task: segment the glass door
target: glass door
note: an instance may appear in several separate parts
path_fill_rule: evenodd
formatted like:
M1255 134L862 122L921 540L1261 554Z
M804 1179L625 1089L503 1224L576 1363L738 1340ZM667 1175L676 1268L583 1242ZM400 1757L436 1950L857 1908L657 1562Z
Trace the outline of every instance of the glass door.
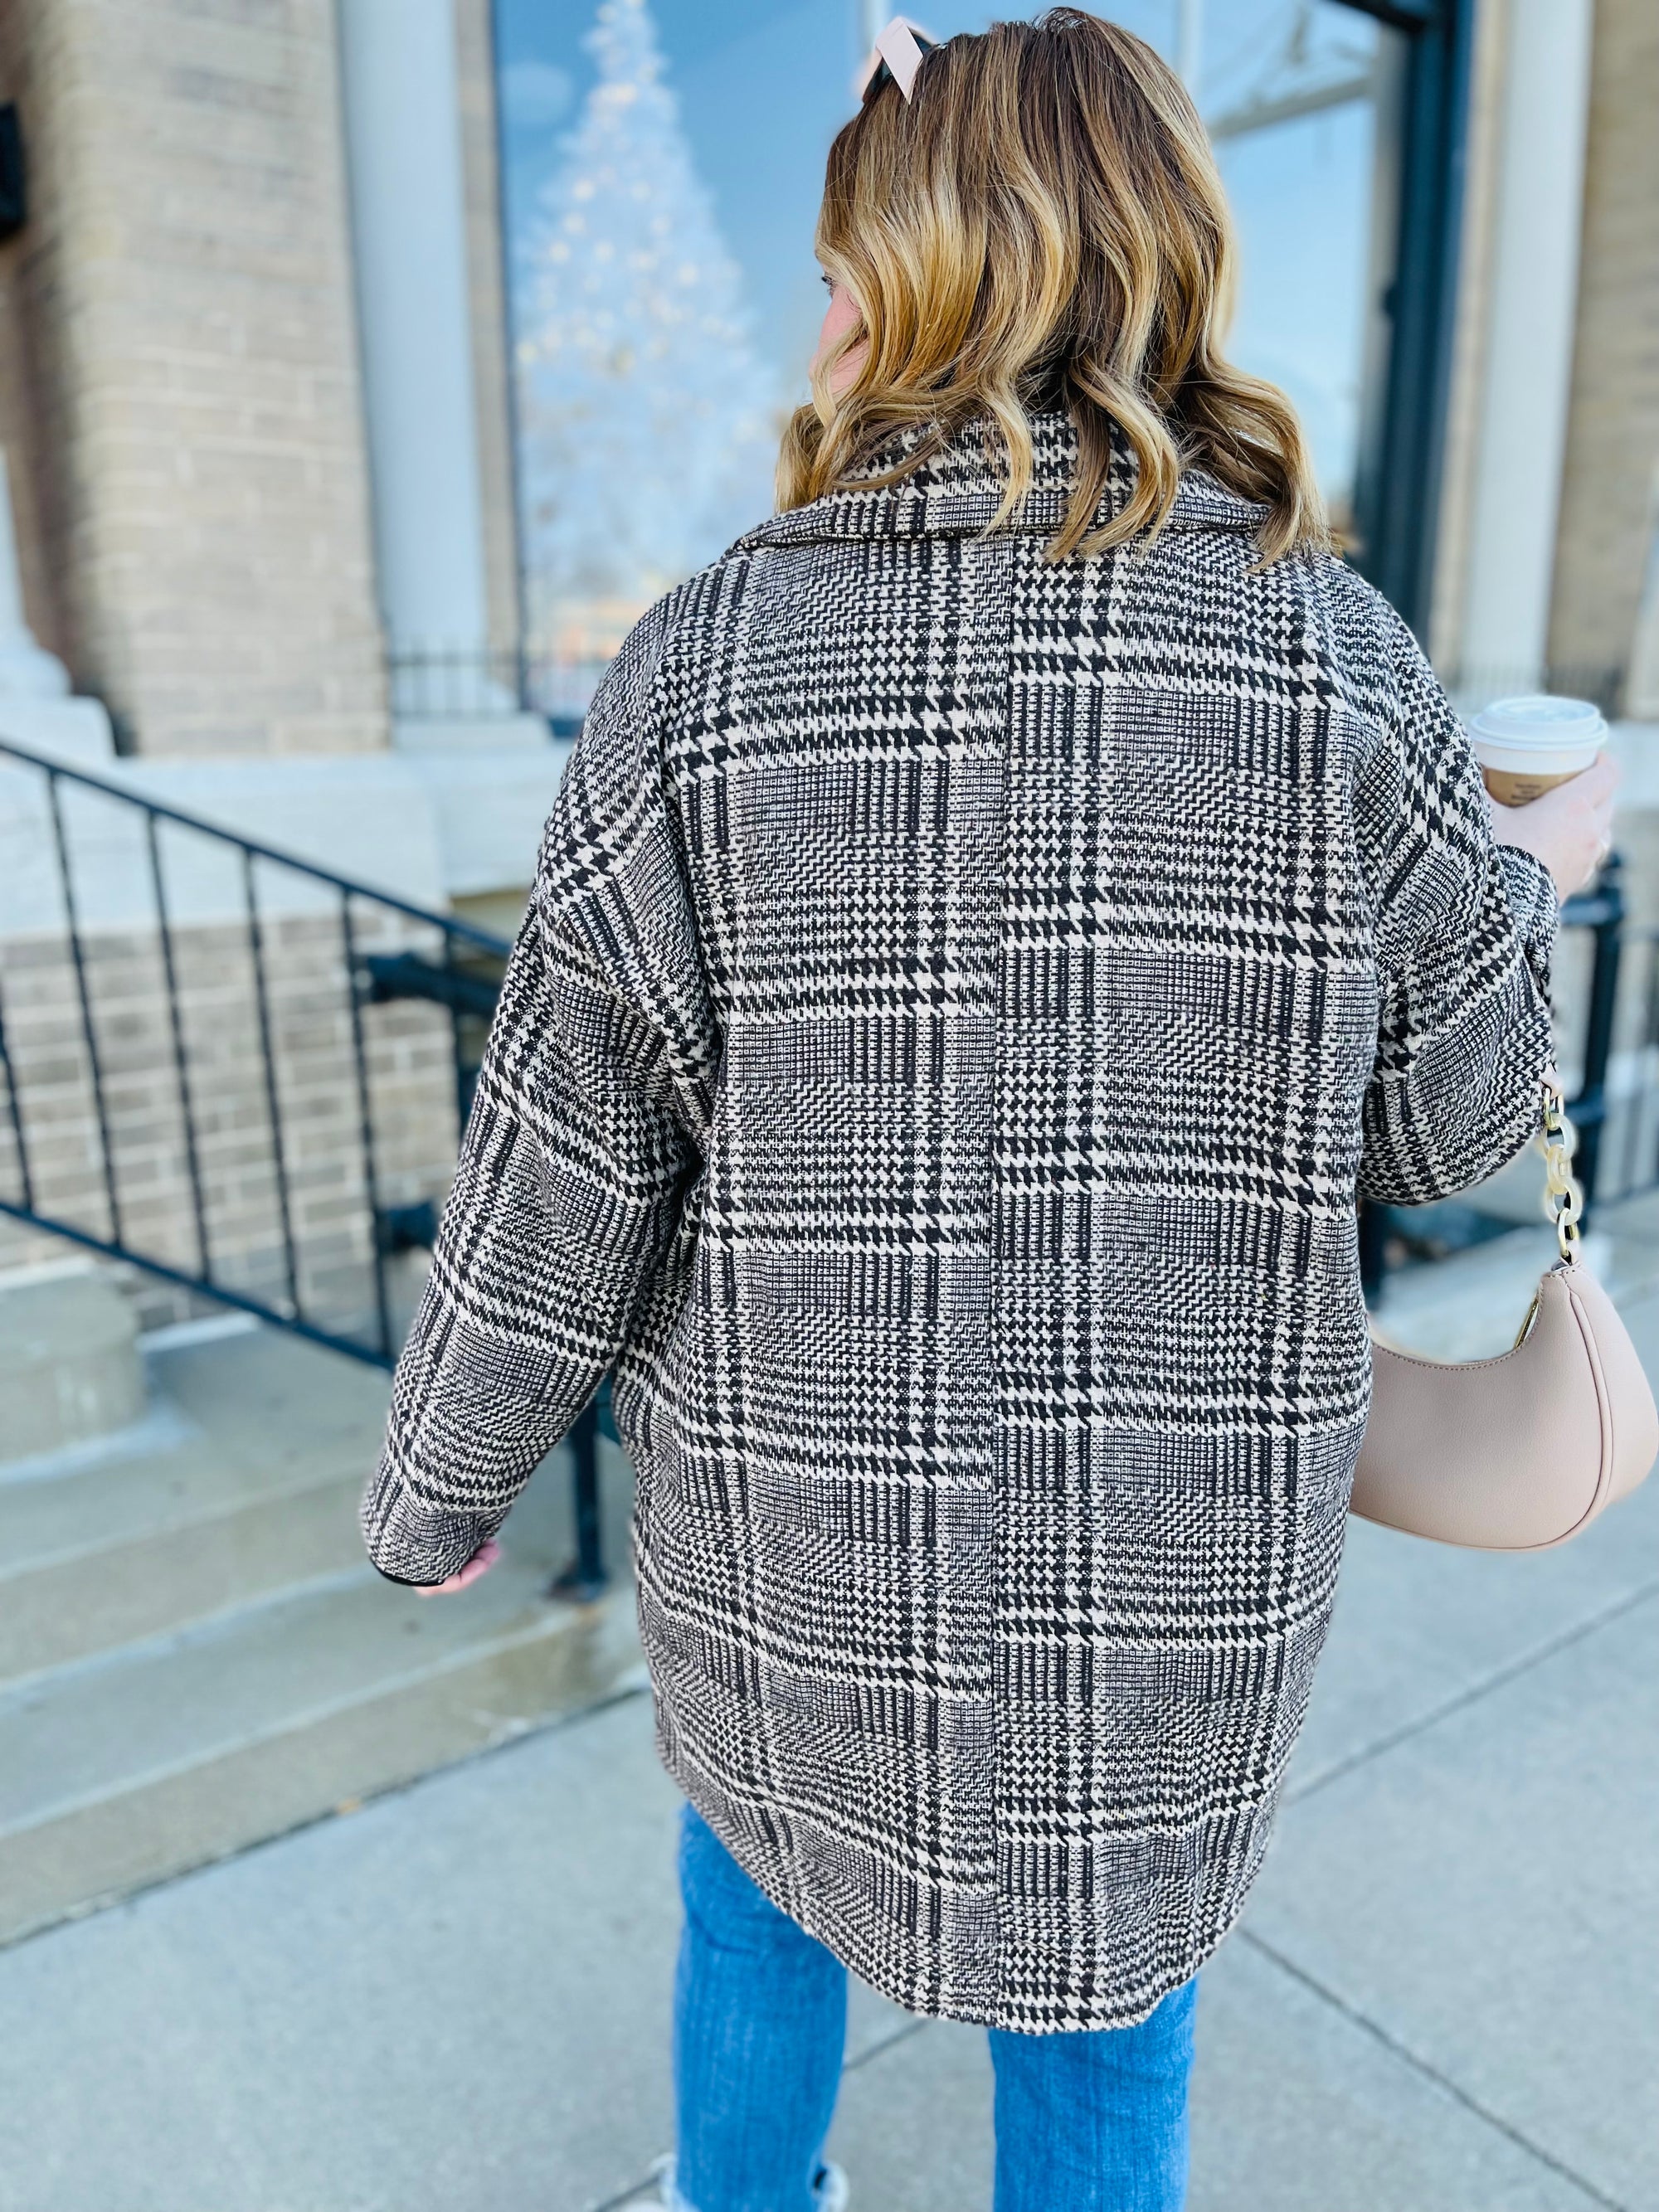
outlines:
M1390 295L1396 272L1401 105L1408 43L1404 34L1333 0L1236 0L1212 13L1225 31L1204 37L1198 94L1233 209L1242 251L1240 294L1230 349L1237 363L1285 388L1302 416L1332 521L1350 551L1364 553L1362 484L1376 464L1388 369Z
M823 302L811 244L827 144L854 106L853 78L889 0L496 0L504 183L519 404L524 550L539 704L575 714L638 611L769 510L778 426L805 392L805 368ZM1430 557L1452 167L1458 0L1123 0L1111 13L1182 70L1212 136L1240 230L1242 271L1231 351L1238 362L1285 386L1304 416L1332 514L1353 557L1415 619ZM937 36L981 28L1003 9L917 0L915 13Z

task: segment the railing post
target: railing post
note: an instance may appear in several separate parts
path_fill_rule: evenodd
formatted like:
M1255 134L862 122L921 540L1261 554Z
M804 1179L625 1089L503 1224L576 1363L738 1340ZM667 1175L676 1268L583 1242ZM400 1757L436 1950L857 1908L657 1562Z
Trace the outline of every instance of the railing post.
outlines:
M267 981L264 936L254 873L254 848L241 843L246 933L254 995L265 1098L271 1139L274 1186L289 1304L295 1316L303 1317L297 1252L289 1189L286 1144Z
M574 1559L552 1584L552 1595L584 1602L597 1599L606 1588L608 1579L604 1565L599 1513L598 1452L599 1425L598 1406L592 1403L577 1417L566 1438L571 1454L575 1549Z
M99 1041L94 1018L85 950L80 926L78 901L60 793L64 771L49 762L46 766L47 795L64 911L66 932L71 956L100 1146L102 1170L112 1243L118 1246L124 1242L122 1214Z
M1358 1206L1357 1240L1361 1292L1367 1304L1374 1304L1381 1291L1386 1271L1385 1249L1388 1233L1388 1208L1374 1201L1361 1198Z
M35 1204L32 1168L21 1112L19 1082L7 1042L3 1003L0 1006L0 1072L5 1078L9 1114L17 1158L23 1209L26 1213L33 1213Z
M465 1064L463 1024L463 1009L456 998L449 1005L451 1046L457 1116L457 1146L465 1139L476 1080L476 1070L469 1072ZM447 974L454 975L457 966L454 939L446 932L443 943L443 968Z
M1601 1144L1608 1111L1607 1083L1615 1016L1625 914L1620 856L1611 854L1595 886L1573 904L1580 908L1571 919L1592 929L1594 944L1581 1088L1567 1109L1577 1139L1573 1168L1583 1191L1586 1219L1595 1201Z
M495 967L509 960L512 945L495 933L408 902L0 736L0 764L24 769L42 780L60 899L99 1137L92 1168L101 1172L108 1220L99 1232L62 1212L41 1184L31 1144L64 1109L57 1099L26 1097L31 1072L0 1013L0 1126L17 1158L0 1193L0 1219L19 1221L191 1294L200 1294L374 1367L391 1368L398 1348L385 1267L392 1254L433 1242L436 1211L429 1200L383 1207L376 1164L381 1155L364 1007L404 998L428 1001L477 1024L489 1020L499 994ZM142 823L170 1041L173 1086L198 1240L193 1267L182 1266L144 1239L128 1243L100 1029L103 1009L94 1005L93 949L85 943L64 787L94 793ZM189 835L240 863L241 919L258 1028L250 1057L262 1079L286 1289L235 1288L216 1275L199 1109L220 1103L214 1057L196 1058L186 1034L185 985L159 831L162 824ZM285 1118L286 1034L299 1016L299 1000L271 990L267 959L286 949L283 926L269 928L255 863L331 896L337 910L348 1056L331 1064L356 1093L356 1147L362 1160L368 1258L374 1272L374 1340L352 1329L319 1325L304 1309L301 1238L309 1224L291 1206L290 1162L304 1166L309 1127L293 1140ZM410 950L376 955L361 951L355 921L359 909L436 932L446 950L442 965ZM598 1537L596 1461L590 1449L580 1480L578 1578L597 1585L604 1577ZM463 1115L474 1073L469 1052L456 1070ZM322 1038L299 1032L295 1048L305 1055ZM412 672L401 659L392 667L401 694ZM333 1237L336 1212L329 1209L323 1234ZM337 1038L331 1010L321 1025Z
M203 1284L210 1285L213 1277L204 1185L195 1120L195 1104L185 1038L183 1016L172 929L160 848L157 815L148 811L144 817L159 941L162 959L181 1126L198 1243L198 1264Z
M344 988L347 1000L357 1098L359 1152L369 1228L369 1256L374 1291L376 1322L381 1351L388 1364L395 1361L398 1348L393 1340L386 1267L390 1248L383 1231L368 1051L362 1020L362 995L349 893L343 890L337 895Z

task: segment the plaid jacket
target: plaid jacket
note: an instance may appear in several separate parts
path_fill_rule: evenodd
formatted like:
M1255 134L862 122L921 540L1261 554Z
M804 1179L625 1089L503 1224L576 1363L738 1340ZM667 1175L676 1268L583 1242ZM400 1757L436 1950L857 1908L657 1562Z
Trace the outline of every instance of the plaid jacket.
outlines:
M1430 1200L1485 1177L1528 1139L1547 1056L1553 890L1534 860L1494 843L1460 726L1404 626L1350 569L1322 555L1255 565L1255 511L1194 473L1157 541L1094 558L1044 559L1075 458L1068 425L1040 421L1037 483L1016 526L987 537L996 477L972 435L896 488L855 488L766 523L644 617L589 713L552 815L363 1522L372 1558L398 1577L436 1581L465 1561L607 1373L637 1481L638 1603L665 1763L762 1889L880 1990L914 2010L1039 2032L1127 2024L1193 1973L1235 1918L1261 1855L1329 1614L1370 1380L1353 1201Z

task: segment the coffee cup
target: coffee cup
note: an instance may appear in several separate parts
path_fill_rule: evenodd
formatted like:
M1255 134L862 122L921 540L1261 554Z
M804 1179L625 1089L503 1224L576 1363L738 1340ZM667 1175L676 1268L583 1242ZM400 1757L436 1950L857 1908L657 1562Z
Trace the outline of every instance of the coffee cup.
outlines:
M1471 745L1492 799L1510 807L1524 805L1592 766L1607 738L1607 725L1598 708L1586 701L1540 695L1497 700L1477 714L1468 726Z

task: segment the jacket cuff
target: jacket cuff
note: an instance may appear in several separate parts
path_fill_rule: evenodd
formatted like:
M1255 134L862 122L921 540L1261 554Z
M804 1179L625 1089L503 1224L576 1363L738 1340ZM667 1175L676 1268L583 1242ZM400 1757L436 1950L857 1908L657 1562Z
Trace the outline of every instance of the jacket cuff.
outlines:
M359 1518L370 1562L385 1578L412 1587L434 1587L458 1571L500 1528L506 1513L477 1514L427 1504L413 1496L388 1455L384 1455L364 1493Z

